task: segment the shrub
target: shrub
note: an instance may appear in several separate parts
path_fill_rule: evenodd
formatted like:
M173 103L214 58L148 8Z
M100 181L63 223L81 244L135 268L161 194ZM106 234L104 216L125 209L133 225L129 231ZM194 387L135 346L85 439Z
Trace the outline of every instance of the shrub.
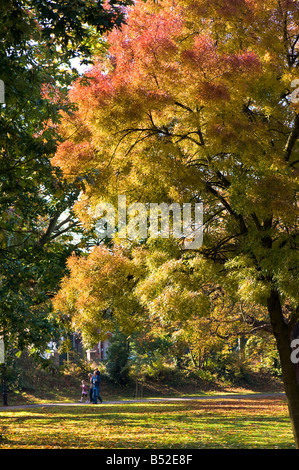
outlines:
M110 341L110 345L107 351L106 371L110 379L114 382L120 385L127 385L129 378L129 344L127 336L120 332L121 331L116 331L112 337Z

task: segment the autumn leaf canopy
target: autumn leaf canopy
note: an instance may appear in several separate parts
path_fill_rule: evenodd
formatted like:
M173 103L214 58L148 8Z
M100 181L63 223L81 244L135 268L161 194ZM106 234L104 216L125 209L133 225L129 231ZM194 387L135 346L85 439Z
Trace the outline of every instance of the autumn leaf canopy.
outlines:
M73 115L63 117L60 130L63 139L52 163L60 166L68 179L85 178L85 188L75 209L83 223L90 224L97 204L104 201L117 205L117 195L124 194L129 202L202 202L204 209L204 240L202 248L196 253L182 253L176 258L180 264L196 257L199 272L206 261L217 264L219 280L241 300L265 303L271 289L275 288L294 305L298 303L297 204L298 180L298 147L296 140L299 130L298 108L291 102L292 82L298 75L298 56L299 12L297 2L269 0L200 1L179 0L158 2L138 2L127 10L126 24L108 34L109 55L96 58L96 64L70 89L69 98L77 107ZM162 303L168 312L175 298L184 298L197 312L199 295L195 280L192 289L179 282L170 289L171 275ZM153 291L147 275L160 280L162 262L158 267L148 268L136 291L145 303L146 294ZM168 259L164 273L173 271ZM173 296L176 286L179 290L178 297ZM186 303L182 301L181 312Z

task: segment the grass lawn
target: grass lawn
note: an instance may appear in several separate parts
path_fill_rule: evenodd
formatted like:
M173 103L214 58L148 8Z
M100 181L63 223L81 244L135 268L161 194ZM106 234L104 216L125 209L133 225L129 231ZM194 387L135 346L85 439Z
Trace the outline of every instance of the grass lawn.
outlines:
M292 432L285 401L279 398L245 398L236 400L204 400L180 402L86 405L43 407L0 411L0 428L3 438L0 442L0 449L38 449L42 448L61 449L86 449L90 448L105 449L172 449L294 449Z

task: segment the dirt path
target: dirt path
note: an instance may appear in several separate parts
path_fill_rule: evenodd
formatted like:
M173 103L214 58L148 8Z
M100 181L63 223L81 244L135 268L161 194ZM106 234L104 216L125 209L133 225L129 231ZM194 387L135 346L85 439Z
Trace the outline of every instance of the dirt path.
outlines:
M102 405L100 404L97 405L74 402L64 403L66 402L49 403L33 404L21 405L5 406L0 407L0 411L11 411L19 409L24 409L41 407L64 406L90 406L117 405L126 404L164 402L194 401L203 400L234 400L249 399L272 398L282 398L286 395L282 392L275 393L262 393L240 394L214 395L193 396L187 397L180 397L137 399L126 400L110 401L103 401Z

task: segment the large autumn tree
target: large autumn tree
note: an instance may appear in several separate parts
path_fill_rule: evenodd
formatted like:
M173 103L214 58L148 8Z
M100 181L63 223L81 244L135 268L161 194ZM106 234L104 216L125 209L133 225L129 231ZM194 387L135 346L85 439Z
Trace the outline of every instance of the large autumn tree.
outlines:
M202 202L204 209L204 238L202 247L195 252L187 251L151 266L148 275L132 284L134 291L146 309L188 316L208 308L202 288L208 282L218 283L235 301L253 302L265 308L279 352L286 394L297 447L299 447L299 391L295 366L291 360L291 341L298 326L298 150L299 118L295 104L291 98L293 80L298 78L299 13L298 2L291 0L238 0L232 1L179 0L158 2L139 2L129 10L126 24L109 34L109 59L99 60L87 75L92 78L88 86L78 82L70 92L70 98L78 108L71 118L66 117L61 127L62 141L53 162L62 168L65 176L72 182L78 175L93 174L93 179L86 188L75 209L87 225L99 201L111 202L117 207L117 195L127 195L127 202Z

